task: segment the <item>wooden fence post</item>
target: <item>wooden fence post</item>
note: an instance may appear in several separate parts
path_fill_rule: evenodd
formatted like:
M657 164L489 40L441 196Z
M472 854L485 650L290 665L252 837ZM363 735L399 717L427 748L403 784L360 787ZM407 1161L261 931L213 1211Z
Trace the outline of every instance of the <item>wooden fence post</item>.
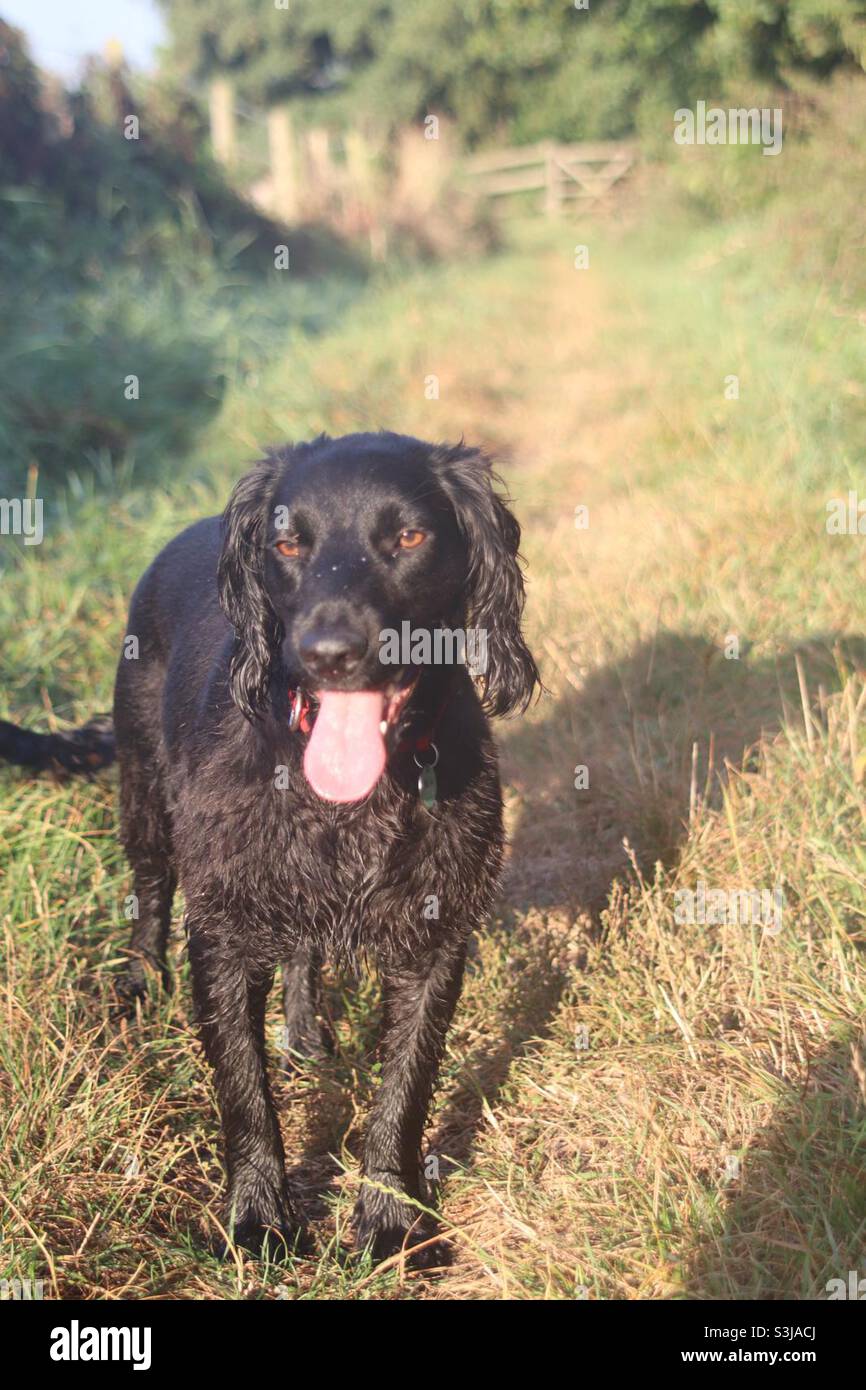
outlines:
M343 138L346 157L346 164L350 187L356 200L367 203L372 201L376 177L374 162L374 152L366 133L356 128L346 131Z
M330 137L328 129L323 127L313 127L306 132L306 149L309 178L307 189L314 207L319 210L328 205L334 184L330 146Z
M233 167L236 161L236 134L234 105L232 84L227 77L218 77L212 80L210 91L210 120L211 140L214 156L227 167Z
M267 120L270 166L273 188L274 210L281 219L288 222L296 221L299 215L299 192L295 142L290 113L286 105L269 108Z

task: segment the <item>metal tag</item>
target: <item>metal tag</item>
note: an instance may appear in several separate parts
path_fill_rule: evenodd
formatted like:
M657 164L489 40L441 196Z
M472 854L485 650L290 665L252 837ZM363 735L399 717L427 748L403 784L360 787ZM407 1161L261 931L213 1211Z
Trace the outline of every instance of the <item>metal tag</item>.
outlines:
M437 808L437 799L438 783L434 766L426 766L421 769L418 779L418 793L420 801L429 812Z

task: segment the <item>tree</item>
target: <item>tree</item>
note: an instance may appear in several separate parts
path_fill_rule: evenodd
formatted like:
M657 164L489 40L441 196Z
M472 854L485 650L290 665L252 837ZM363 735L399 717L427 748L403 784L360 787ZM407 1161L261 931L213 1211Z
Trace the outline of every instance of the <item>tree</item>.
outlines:
M218 75L232 75L240 94L267 105L285 99L313 100L335 93L354 80L375 55L375 35L390 23L392 6L376 0L290 0L286 8L278 8L275 0L162 0L171 37L170 60L177 73L199 81Z
M863 66L866 55L866 5L858 0L591 0L589 9L577 9L573 0L324 0L289 0L289 10L275 8L279 0L162 0L169 16L174 60L188 74L199 78L232 73L240 93L260 103L289 99L303 118L354 123L371 117L388 126L437 114L451 117L467 146L499 136L510 139L618 137L632 132L664 111L752 83L782 85L799 69L821 78L841 64Z

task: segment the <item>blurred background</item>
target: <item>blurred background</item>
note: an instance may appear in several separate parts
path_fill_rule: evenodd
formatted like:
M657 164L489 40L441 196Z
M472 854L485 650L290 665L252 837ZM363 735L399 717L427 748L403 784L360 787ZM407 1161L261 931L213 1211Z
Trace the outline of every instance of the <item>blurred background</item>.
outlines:
M0 357L0 484L19 494L36 468L46 497L98 470L103 481L155 478L219 411L227 395L285 346L286 333L321 331L374 279L416 259L490 255L531 218L568 218L577 228L602 212L651 220L672 198L698 220L786 204L784 253L848 284L863 243L842 244L862 196L866 7L851 0L593 0L592 9L563 0L402 0L272 0L91 0L71 8L55 0L11 0L0 19L0 273L4 328ZM674 111L699 101L784 109L785 158L760 158L757 149L685 149L672 141ZM123 384L129 372L148 384L132 400Z

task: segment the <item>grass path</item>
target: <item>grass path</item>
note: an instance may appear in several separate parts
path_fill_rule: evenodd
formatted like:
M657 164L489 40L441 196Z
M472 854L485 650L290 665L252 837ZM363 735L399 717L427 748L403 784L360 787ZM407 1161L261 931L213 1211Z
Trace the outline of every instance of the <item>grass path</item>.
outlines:
M825 1282L861 1265L866 1223L862 954L866 900L862 647L850 636L862 622L858 538L827 538L823 500L850 485L845 457L829 454L816 392L839 401L834 439L854 438L863 401L845 388L861 364L854 326L826 335L833 307L760 272L760 237L721 229L673 242L662 227L655 240L595 229L588 272L572 269L573 234L533 236L499 259L419 273L358 304L336 334L293 342L265 379L236 394L171 495L129 496L83 510L70 532L22 559L0 594L9 645L10 710L84 716L106 702L130 578L186 517L213 505L240 460L277 438L378 426L483 443L501 463L523 524L530 579L529 628L550 694L528 719L500 729L513 851L500 913L478 945L450 1041L428 1147L442 1175L441 1211L455 1238L455 1265L437 1281L336 1259L357 1187L358 1136L374 1085L375 985L333 980L328 995L339 1045L335 1059L277 1087L287 1146L316 1237L316 1256L289 1269L215 1263L201 1248L218 1217L221 1182L210 1081L190 1028L187 986L130 1025L115 1021L111 979L124 938L124 868L115 844L112 783L66 787L4 775L0 904L9 965L2 999L4 1269L45 1279L54 1296L359 1298L822 1297ZM783 928L675 921L676 891L702 883L723 890L784 888ZM724 378L740 375L740 400L725 400ZM810 706L807 738L796 655Z

